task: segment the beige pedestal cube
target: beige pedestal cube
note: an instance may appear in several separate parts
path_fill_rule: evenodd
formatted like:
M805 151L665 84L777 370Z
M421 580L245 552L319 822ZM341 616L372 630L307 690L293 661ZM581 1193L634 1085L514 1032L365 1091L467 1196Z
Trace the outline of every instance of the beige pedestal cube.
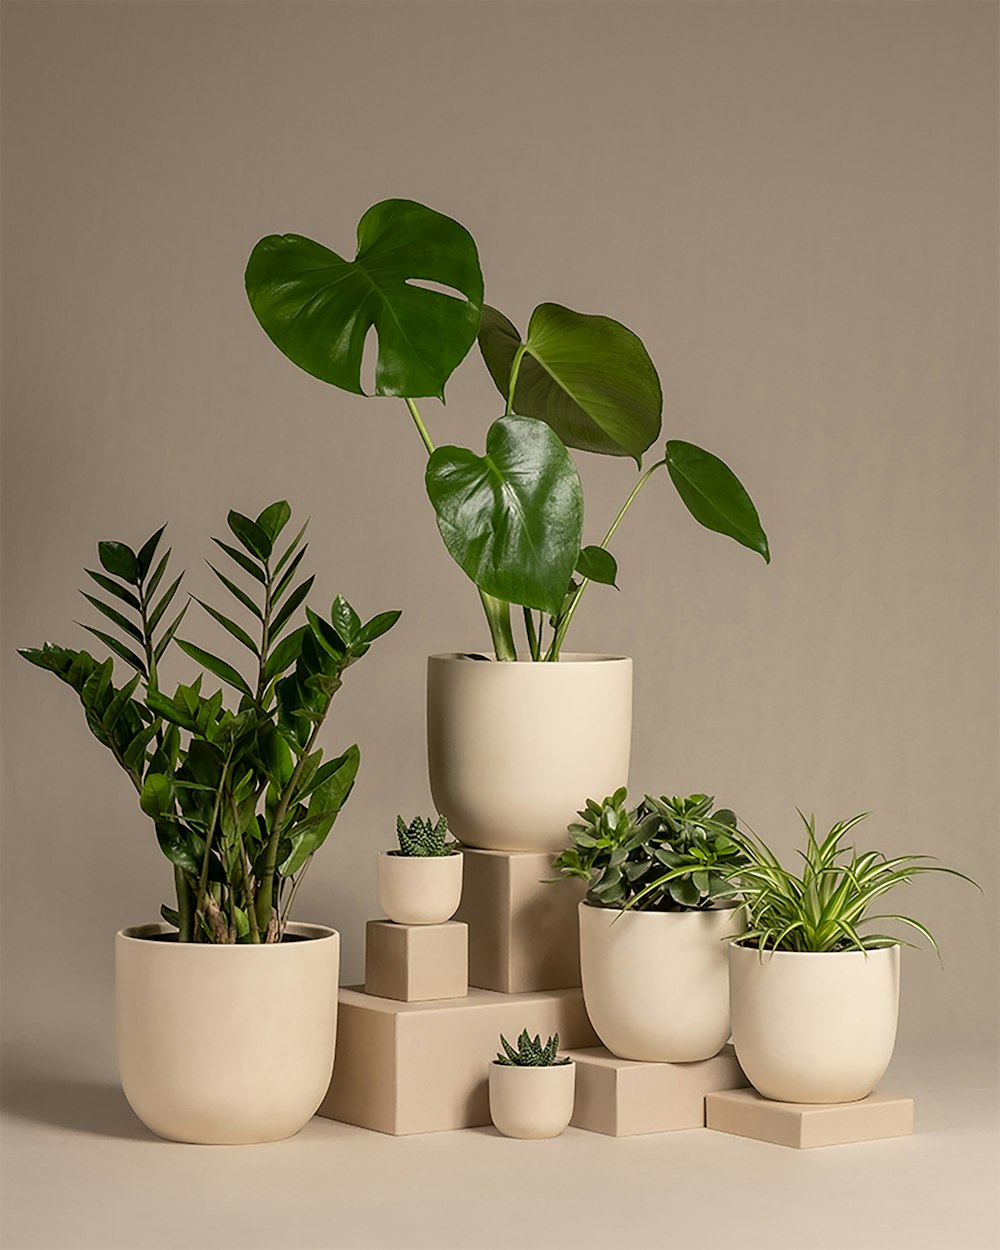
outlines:
M914 1104L912 1099L874 1093L857 1102L840 1104L799 1104L776 1102L764 1098L752 1089L709 1094L706 1100L707 1128L799 1149L860 1142L911 1135L914 1127Z
M358 988L340 990L338 1032L333 1079L318 1114L393 1135L456 1129L489 1123L488 1068L497 1053L501 1031L511 1040L524 1028L545 1038L558 1031L562 1048L591 1046L597 1041L585 1012L580 989L509 995L471 988L468 998L420 1003L406 1003L364 994Z
M717 1056L703 1061L684 1063L643 1062L621 1059L602 1047L570 1051L577 1068L576 1102L571 1124L590 1131L615 1136L626 1136L705 1127L705 1096L713 1091L734 1089L748 1085L731 1046L727 1044Z
M505 993L518 993L580 986L577 906L583 897L585 882L566 879L545 883L558 875L552 868L553 856L544 853L495 851L464 848L463 899L455 918L469 925L469 984Z
M452 921L435 925L403 925L384 920L370 920L366 927L365 993L410 1002L464 997L468 990L468 930L465 924Z

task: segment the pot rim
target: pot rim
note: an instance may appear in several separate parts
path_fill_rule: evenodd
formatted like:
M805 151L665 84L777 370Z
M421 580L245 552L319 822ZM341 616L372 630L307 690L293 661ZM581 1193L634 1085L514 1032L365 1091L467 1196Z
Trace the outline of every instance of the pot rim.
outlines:
M586 908L590 911L613 913L620 916L629 915L637 917L664 918L677 919L681 917L714 915L729 915L743 907L744 903L732 903L716 907L700 909L696 908L690 908L674 911L662 911L646 909L603 907L581 900L577 908Z
M503 662L504 668L522 667L536 668L541 670L558 669L562 664L632 663L632 657L608 653L568 653L561 653L559 662L547 663L523 659ZM484 652L459 652L433 653L428 656L428 661L484 663L482 660L476 661L470 658L474 653L486 657L493 657L494 653ZM494 657L486 660L491 666L499 664Z
M756 945L748 945L744 939L737 937L728 942L730 949L738 952L759 956L762 963L765 957L770 960L776 956L795 959L799 958L820 959L839 958L850 956L867 960L873 956L900 950L903 943L898 940L863 951L855 949L840 951L830 951L816 952L777 950L766 948L762 951Z
M575 1061L571 1059L566 1063L543 1065L524 1065L504 1064L495 1059L490 1062L490 1068L505 1069L509 1069L524 1072L543 1072L550 1071L554 1069L575 1069Z
M464 847L457 847L450 851L448 855L440 856L410 856L402 854L391 848L387 850L383 849L378 852L379 857L389 858L395 860L417 860L422 861L435 860L446 861L451 860L462 855Z
M116 932L115 939L127 942L148 945L150 949L173 951L190 950L199 952L210 949L225 951L289 951L298 947L296 943L249 944L207 943L149 943L150 938L175 932L174 927L161 921L147 924L124 927ZM306 922L289 922L285 930L294 935L308 939L310 943L339 939L340 932L328 926Z

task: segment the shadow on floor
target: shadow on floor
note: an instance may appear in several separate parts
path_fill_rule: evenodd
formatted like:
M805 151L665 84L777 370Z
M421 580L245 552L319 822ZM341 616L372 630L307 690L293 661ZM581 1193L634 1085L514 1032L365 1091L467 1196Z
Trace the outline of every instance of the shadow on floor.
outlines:
M12 1118L81 1133L153 1143L160 1141L142 1125L130 1108L118 1084L53 1075L11 1064L5 1067L0 1104L5 1114Z

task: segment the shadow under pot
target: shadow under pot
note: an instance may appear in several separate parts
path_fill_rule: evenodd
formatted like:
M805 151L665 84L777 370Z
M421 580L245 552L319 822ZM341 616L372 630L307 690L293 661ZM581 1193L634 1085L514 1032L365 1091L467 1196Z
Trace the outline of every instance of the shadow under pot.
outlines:
M425 925L446 923L455 914L461 901L463 874L463 856L459 850L443 856L406 856L390 851L381 851L378 860L378 888L380 904L388 918L398 924Z
M727 940L746 928L742 907L684 911L624 911L579 904L582 987L586 1009L594 1029L607 1049L621 1058L649 1062L694 1062L715 1056L730 1038Z
M319 925L289 924L285 940L273 945L178 943L169 926L156 924L121 930L115 937L117 1044L122 1089L135 1114L155 1135L175 1141L215 1145L255 1144L288 1138L298 1132L317 1111L331 1081L336 1033L339 971L339 933Z
M767 1099L795 1103L841 1103L862 1100L874 1089L891 1061L897 1028L900 966L899 944L870 950L820 953L764 951L734 943L729 948L733 1040L738 1059L753 1087Z
M576 1069L573 1062L537 1067L506 1065L494 1062L489 1067L489 1097L491 1118L496 1128L505 1136L520 1139L546 1139L559 1136L569 1124L574 1110Z
M573 821L584 796L609 794L628 783L632 708L632 661L626 657L566 654L557 662L495 662L448 654L428 657L427 718L429 778L435 807L448 818L450 831L464 845L484 849L557 853L565 847L567 825Z

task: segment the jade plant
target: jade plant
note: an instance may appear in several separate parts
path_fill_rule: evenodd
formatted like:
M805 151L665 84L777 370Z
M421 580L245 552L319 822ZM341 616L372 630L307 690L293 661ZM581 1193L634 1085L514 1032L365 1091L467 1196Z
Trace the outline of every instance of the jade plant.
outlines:
M363 395L362 361L370 334L378 341L371 394L402 400L422 443L426 489L447 551L479 590L497 660L518 659L511 608L520 608L524 624L522 653L534 660L558 661L569 627L590 581L617 586L617 565L609 547L624 517L648 481L664 469L695 521L770 559L769 545L753 502L734 473L718 457L687 441L669 438L652 464L643 469L643 457L661 437L662 395L658 373L641 339L618 321L545 302L532 311L524 334L502 313L486 304L478 251L472 235L456 221L414 201L393 198L371 206L358 223L356 256L350 260L310 239L295 234L269 235L255 245L246 268L245 285L251 308L269 338L297 367L340 390ZM446 382L475 344L500 395L501 412L486 431L485 452L458 446L436 447L416 400L431 397L443 401ZM584 493L570 450L634 459L640 472L599 542L584 542Z
M361 759L357 745L326 761L317 740L346 671L399 619L399 611L384 612L363 623L351 605L338 595L326 619L306 605L315 577L296 578L308 545L303 540L305 526L279 547L278 541L292 516L288 503L279 500L252 518L230 511L227 523L238 545L213 539L235 567L212 571L244 614L245 626L200 598L192 600L250 654L249 668L242 670L196 643L176 637L187 607L163 625L182 577L161 591L171 552L158 556L164 526L137 549L116 540L97 545L103 572L87 569L88 577L111 599L84 594L90 604L115 627L116 634L85 625L113 654L101 660L84 651L51 644L20 651L28 661L55 674L79 695L91 733L110 751L135 790L141 810L152 820L160 849L173 866L176 902L160 909L181 942L272 943L282 939L300 883L351 792ZM160 666L172 643L204 670L168 695L160 686ZM222 689L206 690L210 676L221 679L239 701L228 708ZM134 672L124 683L115 672L116 658ZM306 623L294 623L304 607Z
M714 810L714 798L701 794L674 798L646 796L635 808L627 807L627 790L623 787L600 802L589 800L579 814L581 820L568 826L570 844L553 862L563 875L587 881L587 904L620 910L675 911L706 909L731 900L739 892L732 875L742 861L740 847L735 839L736 815L728 809Z
M532 1067L562 1066L571 1063L568 1057L558 1057L559 1034L551 1035L546 1043L541 1043L539 1034L532 1039L525 1028L518 1037L516 1050L501 1033L500 1040L503 1049L497 1055L495 1062L503 1066Z
M397 816L396 823L398 843L398 849L388 852L392 855L404 857L445 857L459 852L458 844L453 841L447 842L448 824L446 816L440 816L436 822L429 818L414 817L408 826L401 816Z

